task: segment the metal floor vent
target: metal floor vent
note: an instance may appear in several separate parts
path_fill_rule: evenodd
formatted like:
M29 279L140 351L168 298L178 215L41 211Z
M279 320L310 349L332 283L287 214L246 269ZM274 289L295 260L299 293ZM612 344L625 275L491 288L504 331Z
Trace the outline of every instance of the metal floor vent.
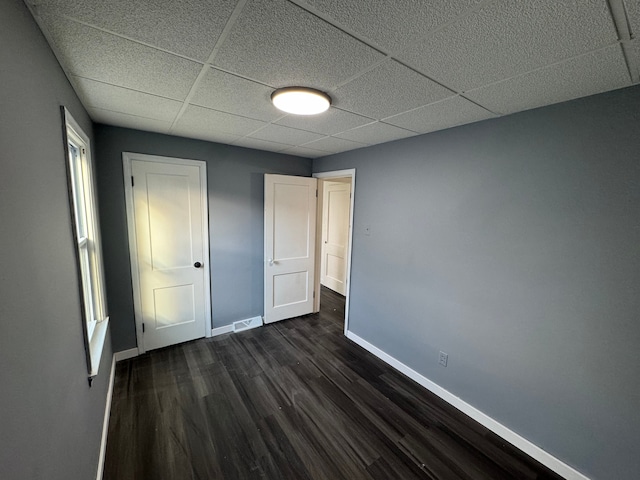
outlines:
M236 333L242 331L259 327L263 325L262 317L258 316L249 319L238 321L233 323L233 332Z

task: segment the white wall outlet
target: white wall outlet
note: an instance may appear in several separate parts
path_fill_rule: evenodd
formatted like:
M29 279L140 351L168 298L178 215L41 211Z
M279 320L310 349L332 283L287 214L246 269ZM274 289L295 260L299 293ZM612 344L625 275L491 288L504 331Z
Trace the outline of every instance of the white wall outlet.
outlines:
M448 362L448 354L442 351L440 351L439 354L439 364L444 367L446 367Z

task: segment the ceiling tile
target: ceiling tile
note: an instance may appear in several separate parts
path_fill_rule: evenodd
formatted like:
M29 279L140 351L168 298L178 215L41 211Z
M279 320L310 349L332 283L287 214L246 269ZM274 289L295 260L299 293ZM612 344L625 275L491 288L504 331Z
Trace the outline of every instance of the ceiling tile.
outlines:
M214 65L231 72L276 87L303 85L325 90L347 79L368 66L384 58L382 54L297 6L285 0L249 0L242 14L223 44L214 60Z
M372 145L404 138L416 135L416 133L405 129L379 122L370 124L337 134L337 137Z
M507 114L595 94L632 85L620 45L616 45L572 59L567 61L466 93L469 98L494 111Z
M362 114L377 119L389 116L451 96L452 92L410 69L394 61L388 61L336 90L334 99L336 107L352 112Z
M264 128L253 133L250 137L289 145L298 145L322 138L323 135L306 131L277 125L271 124Z
M206 132L211 132L229 134L241 137L250 133L266 125L264 122L201 107L189 105L178 121L175 127L182 132L186 132L191 129L202 134Z
M629 23L631 28L631 32L634 38L638 38L640 34L640 1L636 0L624 0L625 8L629 19Z
M161 97L110 85L92 80L79 77L71 77L74 88L85 106L89 108L94 107L163 121L171 123L182 107L182 103Z
M327 155L327 152L299 146L295 147L290 147L280 153L284 153L303 157L310 158L318 158Z
M345 1L341 0L302 0L308 5L329 16L352 32L372 41L389 52L401 50L409 44L418 40L434 29L451 20L465 11L479 4L485 0L461 0L453 2L449 0L430 0L428 6L422 2L413 0L380 1L362 0Z
M303 147L316 150L320 150L329 153L337 153L367 146L367 145L361 143L335 137L325 137L323 138L303 145Z
M214 131L205 126L195 127L185 127L175 126L170 131L171 135L213 142L230 145L242 137L235 135L222 133Z
M385 122L421 133L426 133L468 123L474 122L494 117L495 115L473 103L459 96L455 96L417 109L384 119Z
M459 91L463 91L485 85L578 55L616 42L617 36L610 14L603 0L532 0L517 2L510 0L500 0L442 29L397 56L401 60L438 81Z
M640 79L640 40L635 40L635 41L626 43L624 46L624 50L626 54L629 61L629 66L632 76L632 81L637 84Z
M273 88L215 69L209 69L205 76L200 82L191 102L193 104L265 121L272 121L284 115L282 111L276 110L271 101L271 95Z
M236 146L240 146L250 148L275 152L280 152L290 147L290 145L258 139L250 137L244 137L235 141L234 144Z
M182 0L178 1L156 0L29 0L42 12L68 16L109 31L141 41L175 53L202 61L207 60L235 7L238 0Z
M184 100L189 92L192 85L202 68L200 64L112 35L58 16L48 16L43 18L44 25L50 34L55 47L68 73L131 89L179 100Z
M372 119L331 107L329 110L319 115L306 116L288 115L274 123L326 135L330 135L372 122Z
M159 120L141 117L99 108L88 108L87 111L94 122L99 123L127 128L162 133L168 133L172 123Z

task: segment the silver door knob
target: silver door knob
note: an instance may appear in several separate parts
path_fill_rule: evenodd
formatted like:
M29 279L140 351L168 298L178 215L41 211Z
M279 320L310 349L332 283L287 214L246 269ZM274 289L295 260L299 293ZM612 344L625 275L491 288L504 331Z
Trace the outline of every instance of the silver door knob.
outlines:
M268 259L269 266L273 266L275 262L273 262L275 261L271 258Z

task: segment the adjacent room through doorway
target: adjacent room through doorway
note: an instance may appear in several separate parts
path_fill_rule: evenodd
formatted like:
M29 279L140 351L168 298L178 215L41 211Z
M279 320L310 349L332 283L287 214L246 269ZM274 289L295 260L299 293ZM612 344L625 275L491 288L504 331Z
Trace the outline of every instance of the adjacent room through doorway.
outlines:
M355 171L349 171L328 172L314 175L318 181L316 264L316 284L320 293L317 298L315 311L319 311L323 316L329 313L333 316L339 316L346 334L348 324L347 315L348 293L352 235L353 187Z

